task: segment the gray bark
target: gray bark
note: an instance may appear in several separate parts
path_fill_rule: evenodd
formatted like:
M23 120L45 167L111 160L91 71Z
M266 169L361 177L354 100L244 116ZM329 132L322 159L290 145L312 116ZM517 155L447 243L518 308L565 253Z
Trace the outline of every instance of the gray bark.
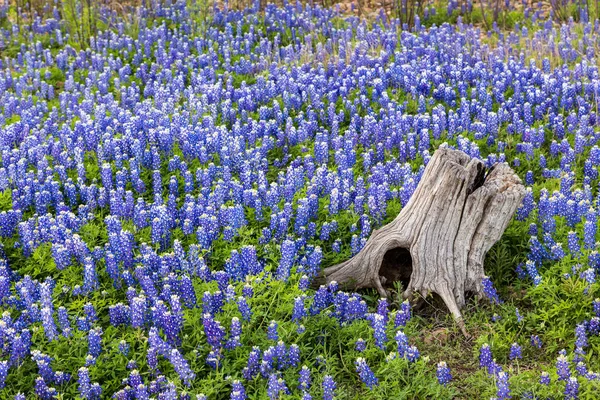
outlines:
M472 292L482 296L483 261L487 252L495 242L499 240L525 195L525 189L519 178L506 163L496 164L486 172L485 166L481 160L470 158L467 154L442 145L434 154L427 165L421 180L410 200L392 222L374 231L362 250L348 261L325 269L323 275L327 282L335 281L346 286L357 288L376 288L382 297L388 296L384 286L407 272L398 269L411 267L404 264L382 269L382 262L387 252L398 248L407 249L412 259L412 269L409 282L403 294L405 298L412 299L415 292L425 296L435 292L442 298L463 332L467 335L460 310L465 304L465 292Z

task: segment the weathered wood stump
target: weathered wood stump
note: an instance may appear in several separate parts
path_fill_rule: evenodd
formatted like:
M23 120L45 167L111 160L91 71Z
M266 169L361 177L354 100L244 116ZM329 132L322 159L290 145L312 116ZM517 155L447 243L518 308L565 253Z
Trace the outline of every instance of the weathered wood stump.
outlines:
M482 294L483 263L485 255L494 243L499 240L525 195L525 189L519 178L506 163L496 164L487 171L482 161L470 157L461 151L450 149L444 143L433 155L426 167L422 178L410 200L392 222L373 232L363 249L348 261L325 269L323 273L326 282L335 281L347 287L360 288L375 287L381 296L387 296L384 286L398 280L409 281L402 297L412 299L415 292L425 297L430 293L436 293L442 298L463 332L467 336L460 310L465 304L465 292L472 292L478 295Z

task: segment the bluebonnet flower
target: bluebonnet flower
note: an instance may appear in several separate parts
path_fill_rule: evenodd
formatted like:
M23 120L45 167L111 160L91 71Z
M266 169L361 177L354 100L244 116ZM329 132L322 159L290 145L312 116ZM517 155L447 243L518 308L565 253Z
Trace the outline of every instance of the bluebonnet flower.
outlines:
M480 349L479 359L479 363L480 367L488 369L488 373L493 367L494 363L490 347L487 343L484 343Z
M52 362L52 358L42 353L38 350L33 350L31 353L32 359L36 362L39 372L40 376L48 383L56 381L56 373L52 369L50 363ZM61 378L68 379L68 377L63 375L67 375L61 373Z
M247 298L251 298L253 296L254 292L254 291L253 287L249 284L245 284L242 289L242 293L243 297Z
M83 331L89 331L91 328L91 326L88 320L84 317L78 317L77 322L77 326L78 330Z
M372 314L370 317L371 326L373 329L373 334L375 341L376 346L381 349L385 349L385 345L387 342L386 328L385 323L385 319L382 315L378 314Z
M62 385L70 381L71 377L70 373L66 373L61 371L55 371L53 381L58 385Z
M8 374L8 370L9 366L8 361L0 361L0 390L4 388L5 386L6 379Z
M231 400L245 400L246 398L245 388L239 380L235 380L232 384L232 391L230 397Z
M222 308L224 305L225 299L224 295L222 291L219 290L213 293L205 291L202 298L203 310L204 313L215 314L222 312Z
M43 307L41 310L42 325L43 325L46 336L49 341L55 340L58 336L58 331L54 322L52 310L48 307Z
M254 378L258 374L259 370L259 365L260 361L261 353L260 349L258 347L254 346L249 355L247 363L245 367L242 372L244 379L249 380Z
M366 347L366 343L364 339L360 338L358 340L357 338L355 345L355 349L360 352L362 352L364 351Z
M397 329L401 326L406 326L407 322L410 320L412 313L410 304L408 300L406 300L400 305L400 309L396 313L394 325L395 329Z
M341 249L341 240L339 239L337 239L333 242L332 247L332 251L336 253L340 253Z
M313 276L313 277L317 275L320 269L323 256L322 250L319 246L315 246L313 250L308 254L306 264L306 268L305 272L309 274L309 276Z
M525 176L525 184L529 186L532 186L534 183L534 175L532 171L527 171L526 175Z
M407 353L409 348L408 343L408 339L405 333L400 330L396 332L395 336L395 340L397 344L397 351L401 358L402 357L406 356Z
M588 346L588 341L585 324L581 323L576 326L575 331L575 345L578 352L583 353L583 349Z
M220 348L218 349L212 349L207 355L205 360L206 364L210 366L211 368L215 370L219 368L221 364L222 354L221 355L221 350Z
M91 329L88 334L88 353L95 357L98 357L101 351L101 340L102 340L101 336L103 332L101 328L97 328L95 329Z
M525 196L520 206L517 211L516 219L520 221L527 219L530 214L535 208L535 204L533 196L533 193L529 187Z
M81 396L85 399L90 400L95 399L99 399L102 391L100 387L97 383L91 383L88 369L85 367L81 367L78 372L78 389Z
M271 354L274 356L274 360L276 360L277 368L281 369L287 366L289 363L287 352L287 348L285 344L282 340L279 340L276 346L270 348L273 350ZM295 349L296 353L300 349ZM300 354L295 354L298 355Z
M278 325L276 321L271 321L268 327L268 329L267 336L269 340L277 341L279 340L278 331Z
M596 281L596 274L594 269L592 268L588 268L580 273L580 278L584 279L590 285L595 283Z
M567 381L564 394L565 394L565 399L578 399L579 389L579 383L577 378L575 377L568 377Z
M310 284L310 281L307 275L302 275L300 279L298 284L298 288L302 291L306 291L308 288Z
M564 349L562 349L559 351L559 355L565 356L565 357L567 356L567 352L566 349L562 348Z
M375 386L378 386L378 380L371 369L369 367L364 358L358 357L355 362L356 370L359 375L361 379L370 390Z
M519 323L523 321L523 317L520 313L518 308L515 308L515 313L517 318L517 322Z
M311 377L309 368L305 365L303 365L299 373L299 377L298 380L299 384L298 386L301 390L306 391L310 389L311 383Z
M305 295L301 295L301 296L295 298L294 302L294 306L292 314L292 321L298 322L303 319L306 315L306 310L304 306L304 301L306 297Z
M555 244L551 246L551 253L552 257L556 260L560 260L565 257L565 253L562 247L562 243L555 243Z
M263 354L263 358L260 363L260 372L263 377L267 377L277 366L277 358L276 349L274 346L270 346L269 348L265 350Z
M83 293L87 294L98 288L99 286L97 275L96 268L94 261L89 257L84 260L83 267L84 275L83 280L83 284L82 289Z
M211 314L205 313L203 316L203 322L204 332L206 336L208 344L214 349L221 347L224 338L226 334L225 329L221 325L219 321L214 320Z
M420 353L416 346L415 347L414 345L409 347L406 353L406 356L409 362L414 362L420 357Z
M439 383L445 386L452 380L452 376L449 367L448 367L446 362L442 361L437 364L437 366L436 375Z
M507 373L503 371L499 371L497 375L497 379L496 383L497 387L497 399L511 399L508 377L509 378Z
M290 274L290 271L294 261L296 250L296 246L294 242L290 240L285 240L281 246L281 257L279 265L277 269L276 275L279 280L287 281Z
M583 361L579 361L576 365L575 369L578 375L583 376L587 376L588 374L587 366L586 365Z
M534 262L530 260L529 259L526 263L526 270L528 274L533 281L536 286L540 284L541 282L541 277L538 272L536 266Z
M502 301L499 297L489 277L485 276L482 280L482 284L484 293L489 300L493 303L500 304L502 303Z
M537 275L536 264L541 263L547 256L547 252L536 236L531 236L529 241L530 251L528 256L528 260L526 263L526 267L527 271L532 279ZM527 265L531 263L533 265Z
M35 393L38 397L45 400L50 399L56 398L57 392L55 388L48 387L46 383L42 377L37 377L35 381L34 387Z
M584 224L584 248L590 250L594 250L596 246L596 239L597 225L595 220L593 221L587 220Z
M329 375L325 375L325 376L322 383L323 391L323 400L333 400L335 396L335 392L337 388L337 385L333 378Z
M538 335L531 335L530 342L532 346L538 348L539 350L542 346L542 342Z
M509 354L509 358L510 360L521 359L522 357L522 352L521 345L520 347L517 343L513 343L511 346Z
M342 325L358 319L364 318L368 309L366 302L360 298L360 296L356 294L348 294L343 292L339 292L335 295L334 302L335 310L334 314L340 323Z
M131 313L131 323L134 328L139 328L143 326L145 321L146 312L147 312L146 300L145 296L142 295L137 297L132 298L130 307Z
M241 346L240 339L242 328L239 318L233 317L231 322L229 338L225 346L228 349L232 349Z
M351 256L353 256L359 253L362 247L361 244L361 239L359 236L355 235L353 235L351 239Z
M168 382L164 385L164 389L160 390L159 396L162 396L166 400L178 400L177 391L175 386L173 382ZM196 400L207 400L207 397L203 394L199 394L196 396ZM182 400L189 397L184 390L179 397ZM156 389L150 389L153 393L157 391Z
M559 380L567 380L571 375L569 362L565 355L561 354L557 359L556 364L557 374L559 378Z
M217 282L219 293L220 291L219 296L222 296L222 291L223 293L229 284L230 277L229 276L225 271L217 271L212 273L213 279ZM216 291L214 295L218 295Z
M192 381L195 377L195 373L191 369L186 361L181 354L177 349L171 349L169 356L169 360L172 365L179 376L186 386L190 386Z
M195 291L191 280L188 275L184 275L181 279L181 285L180 289L181 293L181 297L186 307L190 308L195 306L197 302Z
M129 385L134 388L141 384L143 384L143 381L141 376L138 370L134 369L130 373L128 381Z
M549 374L545 371L541 373L540 379L540 383L543 385L547 386L549 385L551 380Z
M263 267L259 262L257 256L256 249L253 245L242 246L240 254L241 256L241 261L245 264L249 274L253 275L257 275L262 271ZM249 297L253 296L250 294L244 293L244 296Z
M589 320L589 323L587 329L592 335L596 335L600 334L600 318L595 316Z
M130 307L125 305L121 303L117 303L119 304L109 306L109 317L111 325L116 326L121 325L125 325L129 324L130 316L131 314Z
M531 236L536 236L538 233L538 227L536 223L532 223L529 225L529 229L528 234Z
M299 365L300 361L300 349L298 345L297 344L293 344L289 347L287 356L288 358L288 363L293 367L295 367Z
M136 399L144 400L148 399L149 400L148 389L144 384L140 384L135 387L135 393Z
M384 324L387 325L388 320L389 304L387 300L388 299L383 298L378 301L377 312L377 314L381 315L383 318Z
M332 291L329 286L321 285L315 294L313 298L313 302L310 307L309 311L312 316L316 315L329 306L333 301Z
M96 365L96 360L98 359L94 356L90 354L87 354L85 358L85 367L89 367L95 365Z
M251 319L252 313L250 308L247 302L245 297L241 296L240 296L237 301L238 309L244 321L250 321Z
M568 244L569 252L575 257L579 255L581 251L580 248L579 239L577 233L571 230L568 234Z
M284 380L276 373L273 373L269 375L267 392L269 399L274 400L281 398L281 394L285 394L289 392Z

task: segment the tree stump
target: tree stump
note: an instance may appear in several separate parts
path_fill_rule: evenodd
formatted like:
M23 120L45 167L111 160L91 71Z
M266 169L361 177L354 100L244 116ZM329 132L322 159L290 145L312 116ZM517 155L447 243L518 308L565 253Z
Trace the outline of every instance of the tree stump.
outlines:
M483 162L457 150L451 149L444 143L428 162L421 180L409 201L394 220L381 228L374 231L362 250L348 261L325 269L323 275L327 282L335 281L347 287L362 288L375 287L381 296L388 297L383 285L389 285L394 281L402 280L409 281L403 293L404 298L412 299L415 291L425 297L430 293L436 293L441 297L463 332L467 335L460 310L465 304L465 292L472 292L482 296L483 263L485 255L495 242L499 240L525 195L525 189L520 179L505 162L496 164L487 171Z

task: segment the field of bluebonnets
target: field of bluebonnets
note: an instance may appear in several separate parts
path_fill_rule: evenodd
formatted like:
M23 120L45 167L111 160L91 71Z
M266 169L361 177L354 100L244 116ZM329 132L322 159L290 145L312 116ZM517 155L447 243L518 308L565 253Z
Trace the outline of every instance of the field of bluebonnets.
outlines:
M586 17L561 23L532 14L507 27L472 25L457 18L456 4L437 11L438 23L416 19L409 30L387 15L368 21L319 6L292 4L240 11L213 8L207 18L182 1L172 4L147 4L122 17L103 8L98 17L98 33L82 41L67 14L50 2L46 16L15 24L23 11L2 7L0 86L0 309L0 399L254 399L545 398L597 399L600 383L600 298L598 238L600 139L599 24ZM316 289L311 283L320 270L356 254L374 229L393 219L411 196L433 151L444 142L487 163L509 162L528 187L528 194L504 235L485 258L487 299L471 299L464 313L471 339L463 336L442 303L432 297L417 311L398 297L400 282L385 301L373 291L344 292L334 283ZM452 13L454 24L443 23L444 12Z

